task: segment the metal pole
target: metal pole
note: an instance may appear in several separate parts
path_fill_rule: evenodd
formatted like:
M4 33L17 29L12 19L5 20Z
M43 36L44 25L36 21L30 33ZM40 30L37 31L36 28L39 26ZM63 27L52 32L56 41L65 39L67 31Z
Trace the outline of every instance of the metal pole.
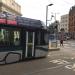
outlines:
M47 28L47 23L48 19L47 21L48 15L48 6L52 6L54 4L50 4L46 6L46 26Z
M47 23L48 11L48 6L46 6L46 26L47 28Z
M56 48L57 46L57 39L58 27L56 23L56 12L55 15L55 21L56 31L55 29L56 35Z

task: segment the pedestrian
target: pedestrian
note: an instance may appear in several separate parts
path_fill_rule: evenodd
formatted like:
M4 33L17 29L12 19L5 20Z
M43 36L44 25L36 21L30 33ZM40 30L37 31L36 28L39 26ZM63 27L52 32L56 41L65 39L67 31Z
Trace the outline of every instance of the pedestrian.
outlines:
M63 47L64 35L61 31L59 38L60 38L60 47L62 45Z

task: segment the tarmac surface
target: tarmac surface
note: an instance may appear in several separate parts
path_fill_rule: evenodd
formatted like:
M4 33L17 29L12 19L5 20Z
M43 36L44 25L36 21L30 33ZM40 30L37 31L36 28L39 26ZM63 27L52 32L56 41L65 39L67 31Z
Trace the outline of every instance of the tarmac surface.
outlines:
M59 45L60 49L61 50L55 51L49 51L48 56L45 58L33 60L23 62L19 63L4 65L1 66L0 64L0 75L75 75L75 41L65 41L64 44L65 45L60 47Z

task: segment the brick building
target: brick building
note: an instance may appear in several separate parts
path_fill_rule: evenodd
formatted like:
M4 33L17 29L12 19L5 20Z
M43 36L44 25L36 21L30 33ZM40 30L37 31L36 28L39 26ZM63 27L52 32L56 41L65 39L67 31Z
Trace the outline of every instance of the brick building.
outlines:
M75 38L75 6L73 6L70 8L69 15L69 31L70 35L74 40Z

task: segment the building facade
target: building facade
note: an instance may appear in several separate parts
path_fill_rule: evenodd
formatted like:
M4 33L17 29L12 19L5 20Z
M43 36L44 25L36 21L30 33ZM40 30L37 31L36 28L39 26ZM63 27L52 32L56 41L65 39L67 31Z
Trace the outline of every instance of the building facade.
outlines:
M69 14L69 32L75 32L75 6L74 6L70 9Z
M69 31L72 38L75 39L75 6L73 6L70 8L69 15Z
M19 4L14 1L16 0L0 0L0 12L5 12L3 11L8 12L12 14L19 15L21 16L21 6Z
M68 32L69 28L69 15L67 14L63 15L61 17L60 25L59 29L62 30L60 29L64 29L65 32Z

